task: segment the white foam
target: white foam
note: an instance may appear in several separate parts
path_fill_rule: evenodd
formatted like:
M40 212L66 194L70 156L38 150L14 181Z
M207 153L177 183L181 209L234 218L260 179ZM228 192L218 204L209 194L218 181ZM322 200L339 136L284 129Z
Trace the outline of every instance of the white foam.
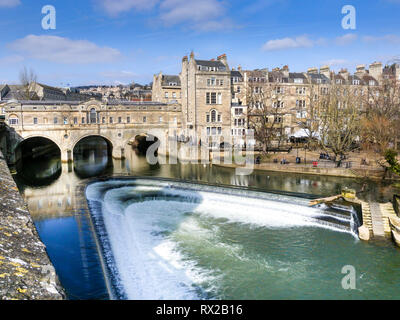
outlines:
M266 228L289 228L309 226L330 229L343 232L343 230L319 222L316 218L324 213L319 209L296 204L264 199L246 198L240 196L202 191L191 191L174 188L171 184L150 182L148 181L142 185L126 186L120 181L101 182L90 185L87 189L86 196L91 200L103 201L103 218L120 278L128 298L139 300L153 299L158 300L172 300L199 299L197 287L216 289L218 280L212 271L199 268L194 261L189 260L182 251L180 242L189 237L192 242L202 243L215 236L218 230L212 230L201 227L196 221L195 216L205 217L213 219L226 219L226 223L237 223ZM126 202L129 197L136 198L143 192L155 191L164 196L179 196L179 200L171 197L170 201L158 199L130 203ZM221 249L239 260L246 259L241 253L240 244ZM272 196L276 199L280 196Z

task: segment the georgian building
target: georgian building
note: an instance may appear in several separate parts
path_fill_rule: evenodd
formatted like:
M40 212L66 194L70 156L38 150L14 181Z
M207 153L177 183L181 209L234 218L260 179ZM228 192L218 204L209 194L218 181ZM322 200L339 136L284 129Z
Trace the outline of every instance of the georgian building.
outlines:
M332 86L339 86L344 90L349 90L356 96L364 96L375 92L384 79L395 79L400 82L400 66L396 64L383 67L381 63L377 62L372 63L367 70L365 65L356 66L356 71L353 75L345 68L336 73L327 66L307 69L307 72L290 72L289 67L275 68L270 71L268 69L244 70L240 67L230 69L228 64L226 55L221 55L217 59L205 60L197 60L192 52L189 58L185 56L182 60L182 70L179 76L172 76L160 74L154 76L153 87L153 101L168 103L175 100L175 91L178 103L182 105L183 129L186 136L194 142L198 142L202 134L206 133L208 146L215 147L213 137L229 136L233 138L233 142L244 146L246 137L252 128L252 123L256 123L255 118L259 117L261 108L268 110L267 122L272 124L279 131L277 135L287 141L294 137L304 137L304 123L310 120L310 108L319 97L327 94ZM362 108L364 99L360 99L360 108ZM258 95L259 101L255 99Z

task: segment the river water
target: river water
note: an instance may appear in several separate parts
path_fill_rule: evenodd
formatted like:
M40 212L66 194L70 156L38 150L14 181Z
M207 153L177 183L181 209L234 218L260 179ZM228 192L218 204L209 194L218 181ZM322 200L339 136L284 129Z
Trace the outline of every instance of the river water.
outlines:
M400 299L400 250L388 242L360 242L355 233L358 216L349 206L309 208L308 201L313 197L337 194L345 186L360 190L365 182L352 179L267 172L255 172L248 176L236 176L234 170L220 167L189 164L163 165L149 165L144 157L138 156L133 150L128 152L124 161L110 160L105 146L97 141L87 141L74 157L74 165L60 165L59 160L51 157L25 163L23 169L15 178L33 216L36 227L70 299L127 299ZM393 192L399 192L391 185L368 182L361 198L382 201L389 200ZM355 268L356 286L355 290L344 290L341 285L343 277L342 268L349 265Z

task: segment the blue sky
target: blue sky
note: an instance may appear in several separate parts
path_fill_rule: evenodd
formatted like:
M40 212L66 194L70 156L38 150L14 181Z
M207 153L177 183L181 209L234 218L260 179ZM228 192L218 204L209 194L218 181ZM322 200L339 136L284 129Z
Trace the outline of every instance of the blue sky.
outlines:
M247 69L282 66L288 64L291 71L305 71L309 68L329 64L334 69L345 67L354 71L356 64L368 64L377 60L385 63L400 55L400 0L253 0L89 0L85 1L71 0L0 0L0 24L2 31L0 42L0 83L18 83L19 70L25 66L34 68L40 82L56 86L98 84L112 84L136 82L145 83L152 81L152 75L161 71L168 74L179 74L181 65L181 58L193 49L198 59L210 59L226 52L231 67L241 66ZM343 30L341 9L345 5L352 5L356 8L357 30ZM56 30L42 30L42 8L46 5L53 5L56 9Z

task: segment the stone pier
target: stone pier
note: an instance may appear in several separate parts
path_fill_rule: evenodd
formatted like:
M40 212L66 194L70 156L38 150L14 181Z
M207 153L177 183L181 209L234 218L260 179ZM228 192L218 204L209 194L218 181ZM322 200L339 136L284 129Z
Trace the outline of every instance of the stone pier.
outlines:
M60 285L53 266L47 254L45 245L41 241L34 225L30 214L24 202L10 173L2 153L0 152L0 300L60 300L65 298L65 294L63 289Z

